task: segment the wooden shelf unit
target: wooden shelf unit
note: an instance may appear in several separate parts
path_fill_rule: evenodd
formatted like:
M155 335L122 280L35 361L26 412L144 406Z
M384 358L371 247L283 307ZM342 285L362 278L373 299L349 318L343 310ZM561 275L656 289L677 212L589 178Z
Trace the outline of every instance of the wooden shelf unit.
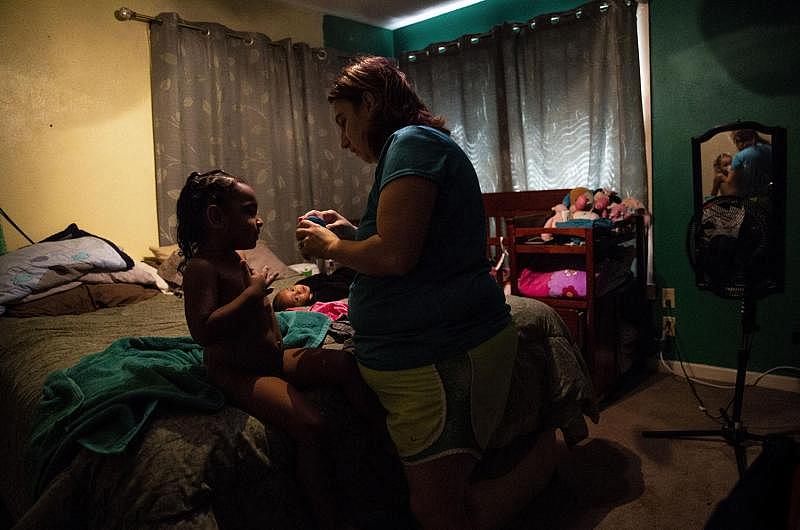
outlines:
M615 224L613 229L591 228L543 228L544 221L552 215L551 207L560 202L569 190L484 194L484 203L487 213L487 223L494 228L489 237L490 253L495 252L502 234L504 248L508 251L510 268L504 282L510 282L512 294L521 295L517 284L522 268L535 264L537 272L566 268L586 271L586 297L582 299L542 297L537 299L553 307L565 322L583 353L599 396L606 392L626 369L620 358L620 322L625 308L638 307L643 314L646 307L645 284L646 241L642 215L636 215ZM597 296L595 275L601 262L616 255L632 252L636 265L633 278L601 296ZM543 234L551 234L555 240L547 243L529 244L524 242ZM583 245L564 244L567 239L583 240Z

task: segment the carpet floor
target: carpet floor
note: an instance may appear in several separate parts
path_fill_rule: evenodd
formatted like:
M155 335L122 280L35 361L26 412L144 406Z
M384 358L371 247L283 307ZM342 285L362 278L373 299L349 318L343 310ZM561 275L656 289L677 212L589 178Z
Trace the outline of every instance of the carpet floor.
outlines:
M691 440L643 438L642 430L721 429L721 424L703 414L686 381L667 374L652 373L641 377L631 388L603 406L599 424L590 426L590 437L570 450L561 444L558 470L553 482L509 527L532 529L614 529L699 529L703 527L717 504L729 494L739 478L733 446L720 436ZM800 433L800 394L757 387L747 387L744 394L742 420L748 432L759 434L782 432ZM708 411L716 415L733 398L733 390L698 386L697 390ZM746 448L749 464L761 453L761 444L754 443Z

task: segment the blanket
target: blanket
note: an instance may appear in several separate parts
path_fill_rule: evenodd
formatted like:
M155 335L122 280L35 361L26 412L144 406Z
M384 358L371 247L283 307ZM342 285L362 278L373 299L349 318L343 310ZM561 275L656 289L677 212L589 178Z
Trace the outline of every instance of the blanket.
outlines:
M101 351L121 336L185 337L188 333L181 299L160 294L140 303L77 315L31 318L0 318L0 416L6 420L0 427L0 497L17 520L17 530L48 528L114 529L119 528L288 528L310 530L314 527L295 473L294 444L286 432L266 424L227 404L215 412L198 412L160 401L144 427L121 454L100 454L80 446L72 461L49 482L35 504L28 489L19 486L30 481L22 466L43 384L49 372L74 366L89 352ZM507 299L519 331L520 346L505 412L490 446L506 445L519 433L533 432L546 426L559 427L568 443L576 443L589 433L582 414L598 420L584 361L559 316L550 307L534 299L511 296ZM355 415L343 393L336 387L313 388L309 395L336 431L335 451L329 457L342 510L351 515L357 527L397 529L414 527L405 523L408 499L402 467L385 449L385 437ZM296 283L296 277L276 282L276 290Z
M38 496L53 475L65 466L80 446L100 454L120 454L144 426L160 401L199 411L217 411L225 404L223 394L207 382L203 365L203 349L189 337L129 337L114 341L106 350L86 357L72 367L50 373L45 381L42 395L35 416L26 460L34 498ZM286 347L318 347L322 342L332 320L321 313L293 313L277 313Z
M281 311L276 314L283 339L284 347L291 348L315 348L321 345L331 324L331 318L322 313L314 312Z
M80 446L101 454L122 453L131 440L142 428L160 401L170 402L201 411L218 411L224 404L223 394L207 382L202 364L202 348L189 338L142 337L117 339L106 350L86 357L71 368L55 371L48 375L34 419L26 463L34 497L38 496L51 477L67 464Z
M63 241L47 241L28 246L0 256L0 316L5 310L4 306L18 301L35 292L41 292L74 281L89 272L101 271L110 272L123 271L131 268L133 264L129 257L105 240L94 236L87 236Z

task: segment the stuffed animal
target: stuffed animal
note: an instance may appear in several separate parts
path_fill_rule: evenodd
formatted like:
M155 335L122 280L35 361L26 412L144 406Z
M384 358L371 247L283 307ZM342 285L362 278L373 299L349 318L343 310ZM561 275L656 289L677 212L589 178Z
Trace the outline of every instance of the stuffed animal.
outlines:
M651 221L651 215L646 209L644 204L639 200L633 197L627 197L623 199L621 204L625 207L625 218L637 213L642 214L644 226L649 226Z
M606 218L610 215L608 209L611 202L610 196L608 192L602 189L598 189L594 194L593 201L593 210L600 218Z
M571 190L569 194L569 201L568 205L570 212L591 210L594 198L592 193L589 189L582 187L576 187Z
M554 215L550 218L548 218L544 225L545 228L554 228L556 225L556 223L564 220L569 217L569 213L565 216L562 212L569 212L568 207L563 203L559 203L550 209L554 211ZM548 233L542 233L540 238L544 241L551 241L553 238L552 234Z
M626 206L621 202L616 203L612 203L609 208L609 213L608 218L613 222L622 220L626 218Z

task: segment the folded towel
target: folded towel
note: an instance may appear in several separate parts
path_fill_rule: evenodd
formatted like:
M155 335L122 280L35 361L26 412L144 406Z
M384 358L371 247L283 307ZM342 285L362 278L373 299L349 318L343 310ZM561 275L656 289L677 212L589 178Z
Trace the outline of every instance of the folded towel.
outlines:
M67 464L81 446L98 453L111 454L122 452L131 440L142 428L159 402L167 402L206 412L219 410L224 404L223 394L206 381L202 348L190 338L139 337L118 339L104 351L87 356L72 367L50 373L45 381L42 396L34 417L26 459L26 464L34 498L38 497L50 479Z
M315 348L321 345L330 326L331 322L331 318L322 313L305 311L281 311L276 313L281 332L283 339L284 347L297 348L305 347L308 348Z

